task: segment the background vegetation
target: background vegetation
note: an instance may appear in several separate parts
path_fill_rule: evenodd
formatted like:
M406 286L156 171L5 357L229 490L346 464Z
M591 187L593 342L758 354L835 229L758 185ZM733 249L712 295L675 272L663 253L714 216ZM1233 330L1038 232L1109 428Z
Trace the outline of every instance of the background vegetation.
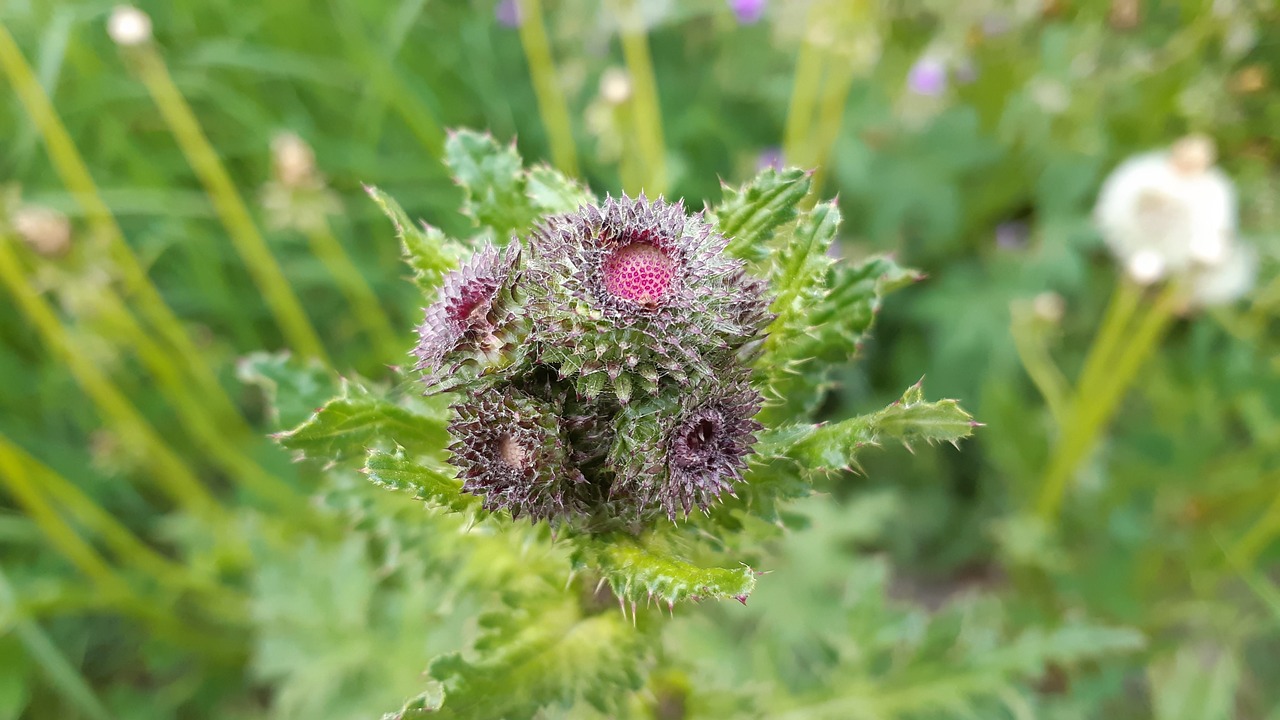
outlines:
M1280 718L1280 365L1277 360L1280 121L1280 9L1265 0L923 0L836 2L377 0L175 0L140 3L154 22L155 44L121 49L105 31L112 4L91 0L9 0L0 11L4 200L0 215L0 718L370 718L429 687L423 672L475 671L487 638L516 638L543 654L502 656L461 697L519 696L512 705L474 703L472 716L1152 718ZM295 463L267 435L306 419L342 375L395 383L385 365L405 362L421 303L388 223L361 185L376 185L453 237L475 231L443 161L447 127L479 127L605 192L660 192L698 208L775 161L813 169L817 196L838 194L846 258L887 251L929 277L890 296L857 363L843 370L822 411L833 417L880 408L924 375L932 396L958 398L986 427L965 444L860 454L861 470L835 477L752 550L765 574L746 608L732 602L681 607L637 641L614 614L564 646L551 618L565 595L544 589L564 558L535 530L500 532L437 515L353 476ZM1089 219L1100 181L1120 160L1193 132L1210 135L1241 196L1241 235L1262 254L1259 286L1234 307L1178 313L1142 348L1141 332L1106 336L1109 299L1124 286ZM1085 356L1104 344L1117 360L1085 384ZM1054 453L1075 458L1064 486L1045 481ZM1148 318L1157 298L1135 300Z

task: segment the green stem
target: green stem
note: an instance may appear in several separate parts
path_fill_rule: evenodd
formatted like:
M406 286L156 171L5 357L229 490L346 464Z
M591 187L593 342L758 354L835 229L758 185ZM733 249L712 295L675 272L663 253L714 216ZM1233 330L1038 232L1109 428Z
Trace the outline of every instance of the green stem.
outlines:
M636 0L621 0L620 17L620 37L624 57L632 83L632 105L636 131L636 143L644 169L645 182L642 187L633 189L647 192L651 195L661 195L667 188L665 146L657 88L647 36Z
M47 494L88 529L99 536L121 562L142 572L171 590L180 591L189 589L198 592L215 616L237 619L243 617L248 601L211 578L195 575L185 566L175 562L152 549L64 477L35 459L5 437L0 434L0 467L16 468L18 472L5 475L4 479L13 493L29 509L51 508L43 497ZM32 514L33 518L51 540L59 544L50 533L58 529L52 525L42 524L40 518ZM66 533L72 530L58 519ZM39 479L38 485L30 479L34 477Z
M122 439L137 444L157 484L177 505L194 514L209 519L221 518L224 511L196 476L174 452L168 448L126 397L92 361L81 352L49 306L30 285L13 250L15 242L12 237L0 235L0 283L7 287L50 351L63 364L94 403L105 420L112 425Z
M1030 312L1024 308L1014 308L1011 334L1021 363L1037 389L1044 398L1056 427L1062 429L1067 421L1069 388L1068 381L1053 361L1050 353L1035 328L1035 321Z
M391 322L372 287L367 283L351 258L333 232L326 220L322 225L308 233L311 251L327 269L354 310L367 335L380 348L384 358L398 357L402 349L402 344Z
M1251 566L1266 547L1280 535L1280 493L1276 495L1261 518L1232 546L1231 555L1241 560L1245 566ZM1276 487L1280 476L1273 476L1267 483L1267 487Z
M821 188L829 169L831 153L841 129L849 93L855 78L855 70L849 62L841 62L840 56L835 56L836 62L830 64L828 72L826 86L823 92L819 109L817 127L813 134L814 141L809 149L810 155L807 164L815 166L812 187L816 194Z
M301 356L329 362L322 344L301 305L258 229L221 160L205 135L193 111L173 81L159 52L152 45L137 47L135 55L140 76L191 166L200 179L229 235L233 245L289 343Z
M54 643L43 631L38 624L21 616L13 625L13 633L34 663L42 668L52 685L87 717L93 720L110 720L112 715L97 697L89 684L81 675L78 669L65 658ZM12 605L15 599L12 586L4 572L0 568L0 607Z
M783 151L787 164L802 167L810 166L814 161L811 156L809 142L813 131L815 111L822 83L823 69L823 53L820 47L812 40L822 17L815 2L807 11L806 28L797 59L792 91L784 134Z
M1071 421L1064 426L1064 434L1055 449L1042 483L1036 511L1042 519L1049 521L1056 517L1069 481L1092 449L1139 370L1152 353L1174 316L1174 308L1179 295L1179 288L1171 282L1137 321L1131 332L1116 331L1112 342L1109 325L1116 322L1110 312L1099 339L1122 346L1112 352L1099 352L1105 359L1099 361L1099 369L1091 374L1087 363L1085 377L1092 379L1093 387L1081 382L1071 409ZM1120 302L1128 302L1123 293L1139 290L1121 288L1118 297Z
M533 82L540 114L549 137L552 157L556 167L571 177L578 175L578 164L572 127L567 104L558 80L547 34L540 0L518 0L520 19L519 34Z
M35 485L29 473L19 459L0 443L0 480L8 489L14 498L50 541L51 545L96 585L107 591L121 592L127 588L126 584L102 557L66 523Z
M193 380L195 388L204 394L206 400L235 415L239 416L204 357L184 331L180 323L149 278L129 246L117 222L99 192L84 162L50 100L4 25L0 23L0 64L43 140L55 170L82 209L89 224L106 241L112 264L120 271L126 293L137 302L141 315L172 348Z

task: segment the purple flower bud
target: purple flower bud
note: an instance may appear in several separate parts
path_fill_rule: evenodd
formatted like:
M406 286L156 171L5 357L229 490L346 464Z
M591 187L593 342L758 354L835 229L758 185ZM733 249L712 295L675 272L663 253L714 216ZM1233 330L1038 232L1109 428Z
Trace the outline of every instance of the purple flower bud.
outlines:
M998 225L995 230L996 245L999 249L1010 251L1021 249L1028 243L1029 229L1027 223L1020 221L1006 221Z
M514 28L519 26L522 20L519 6L517 0L500 0L495 8L495 19L502 25L509 28Z
M757 173L769 168L780 171L784 168L784 157L781 148L774 146L765 149L761 151L758 157L756 167Z
M914 93L922 96L935 97L944 93L948 86L948 74L946 65L940 60L934 57L924 56L917 61L908 74L907 83L909 90Z
M728 4L740 24L753 24L759 21L763 17L767 4L767 0L728 0Z

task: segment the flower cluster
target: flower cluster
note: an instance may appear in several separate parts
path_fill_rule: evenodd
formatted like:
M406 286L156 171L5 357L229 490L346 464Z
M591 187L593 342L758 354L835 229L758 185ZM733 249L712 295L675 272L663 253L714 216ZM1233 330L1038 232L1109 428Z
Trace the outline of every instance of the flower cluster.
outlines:
M1236 232L1236 197L1232 181L1215 166L1215 148L1210 138L1190 136L1176 142L1170 149L1134 156L1117 167L1102 186L1094 216L1109 248L1134 280L1145 285L1173 276L1186 280L1192 301L1199 306L1230 303L1251 290L1256 270L1257 256L1250 246L1240 241Z
M465 491L484 496L485 507L544 520L598 515L632 521L663 514L672 520L708 506L738 483L759 426L754 419L762 398L751 386L743 350L760 339L771 319L763 281L747 276L743 263L723 253L728 241L696 215L687 217L682 204L622 197L549 218L502 249L486 244L446 278L435 302L427 309L414 353L429 392L457 391L450 452Z

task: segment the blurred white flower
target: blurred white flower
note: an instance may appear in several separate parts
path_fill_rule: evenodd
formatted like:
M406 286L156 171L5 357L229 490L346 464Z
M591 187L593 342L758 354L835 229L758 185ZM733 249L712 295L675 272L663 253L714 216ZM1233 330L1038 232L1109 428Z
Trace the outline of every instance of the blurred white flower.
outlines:
M1032 302L1032 310L1038 319L1051 324L1058 324L1065 315L1066 306L1064 298L1055 291L1045 291L1036 295Z
M271 142L272 159L277 182L291 188L301 188L314 187L324 181L318 176L314 151L308 143L299 136L291 132L283 132L276 135Z
M290 131L276 134L271 143L273 178L263 187L261 200L269 225L278 229L293 229L305 232L323 231L327 226L327 216L341 213L341 203L329 189L323 174L318 170L314 149L303 139Z
M108 22L108 33L112 40L119 45L127 47L139 45L149 41L152 36L152 25L149 16L141 10L133 6L121 5L114 8Z
M1190 278L1190 301L1193 306L1206 307L1230 304L1245 296L1254 287L1258 269L1258 259L1256 251L1251 247L1243 243L1233 243L1229 247L1225 258L1219 263L1205 267L1193 273Z
M1103 182L1095 212L1095 219L1109 248L1136 281L1150 283L1172 274L1181 274L1195 267L1209 266L1224 261L1235 241L1236 213L1235 190L1229 178L1212 165L1215 159L1212 141L1200 136L1191 136L1176 143L1167 151L1142 154L1125 161Z

